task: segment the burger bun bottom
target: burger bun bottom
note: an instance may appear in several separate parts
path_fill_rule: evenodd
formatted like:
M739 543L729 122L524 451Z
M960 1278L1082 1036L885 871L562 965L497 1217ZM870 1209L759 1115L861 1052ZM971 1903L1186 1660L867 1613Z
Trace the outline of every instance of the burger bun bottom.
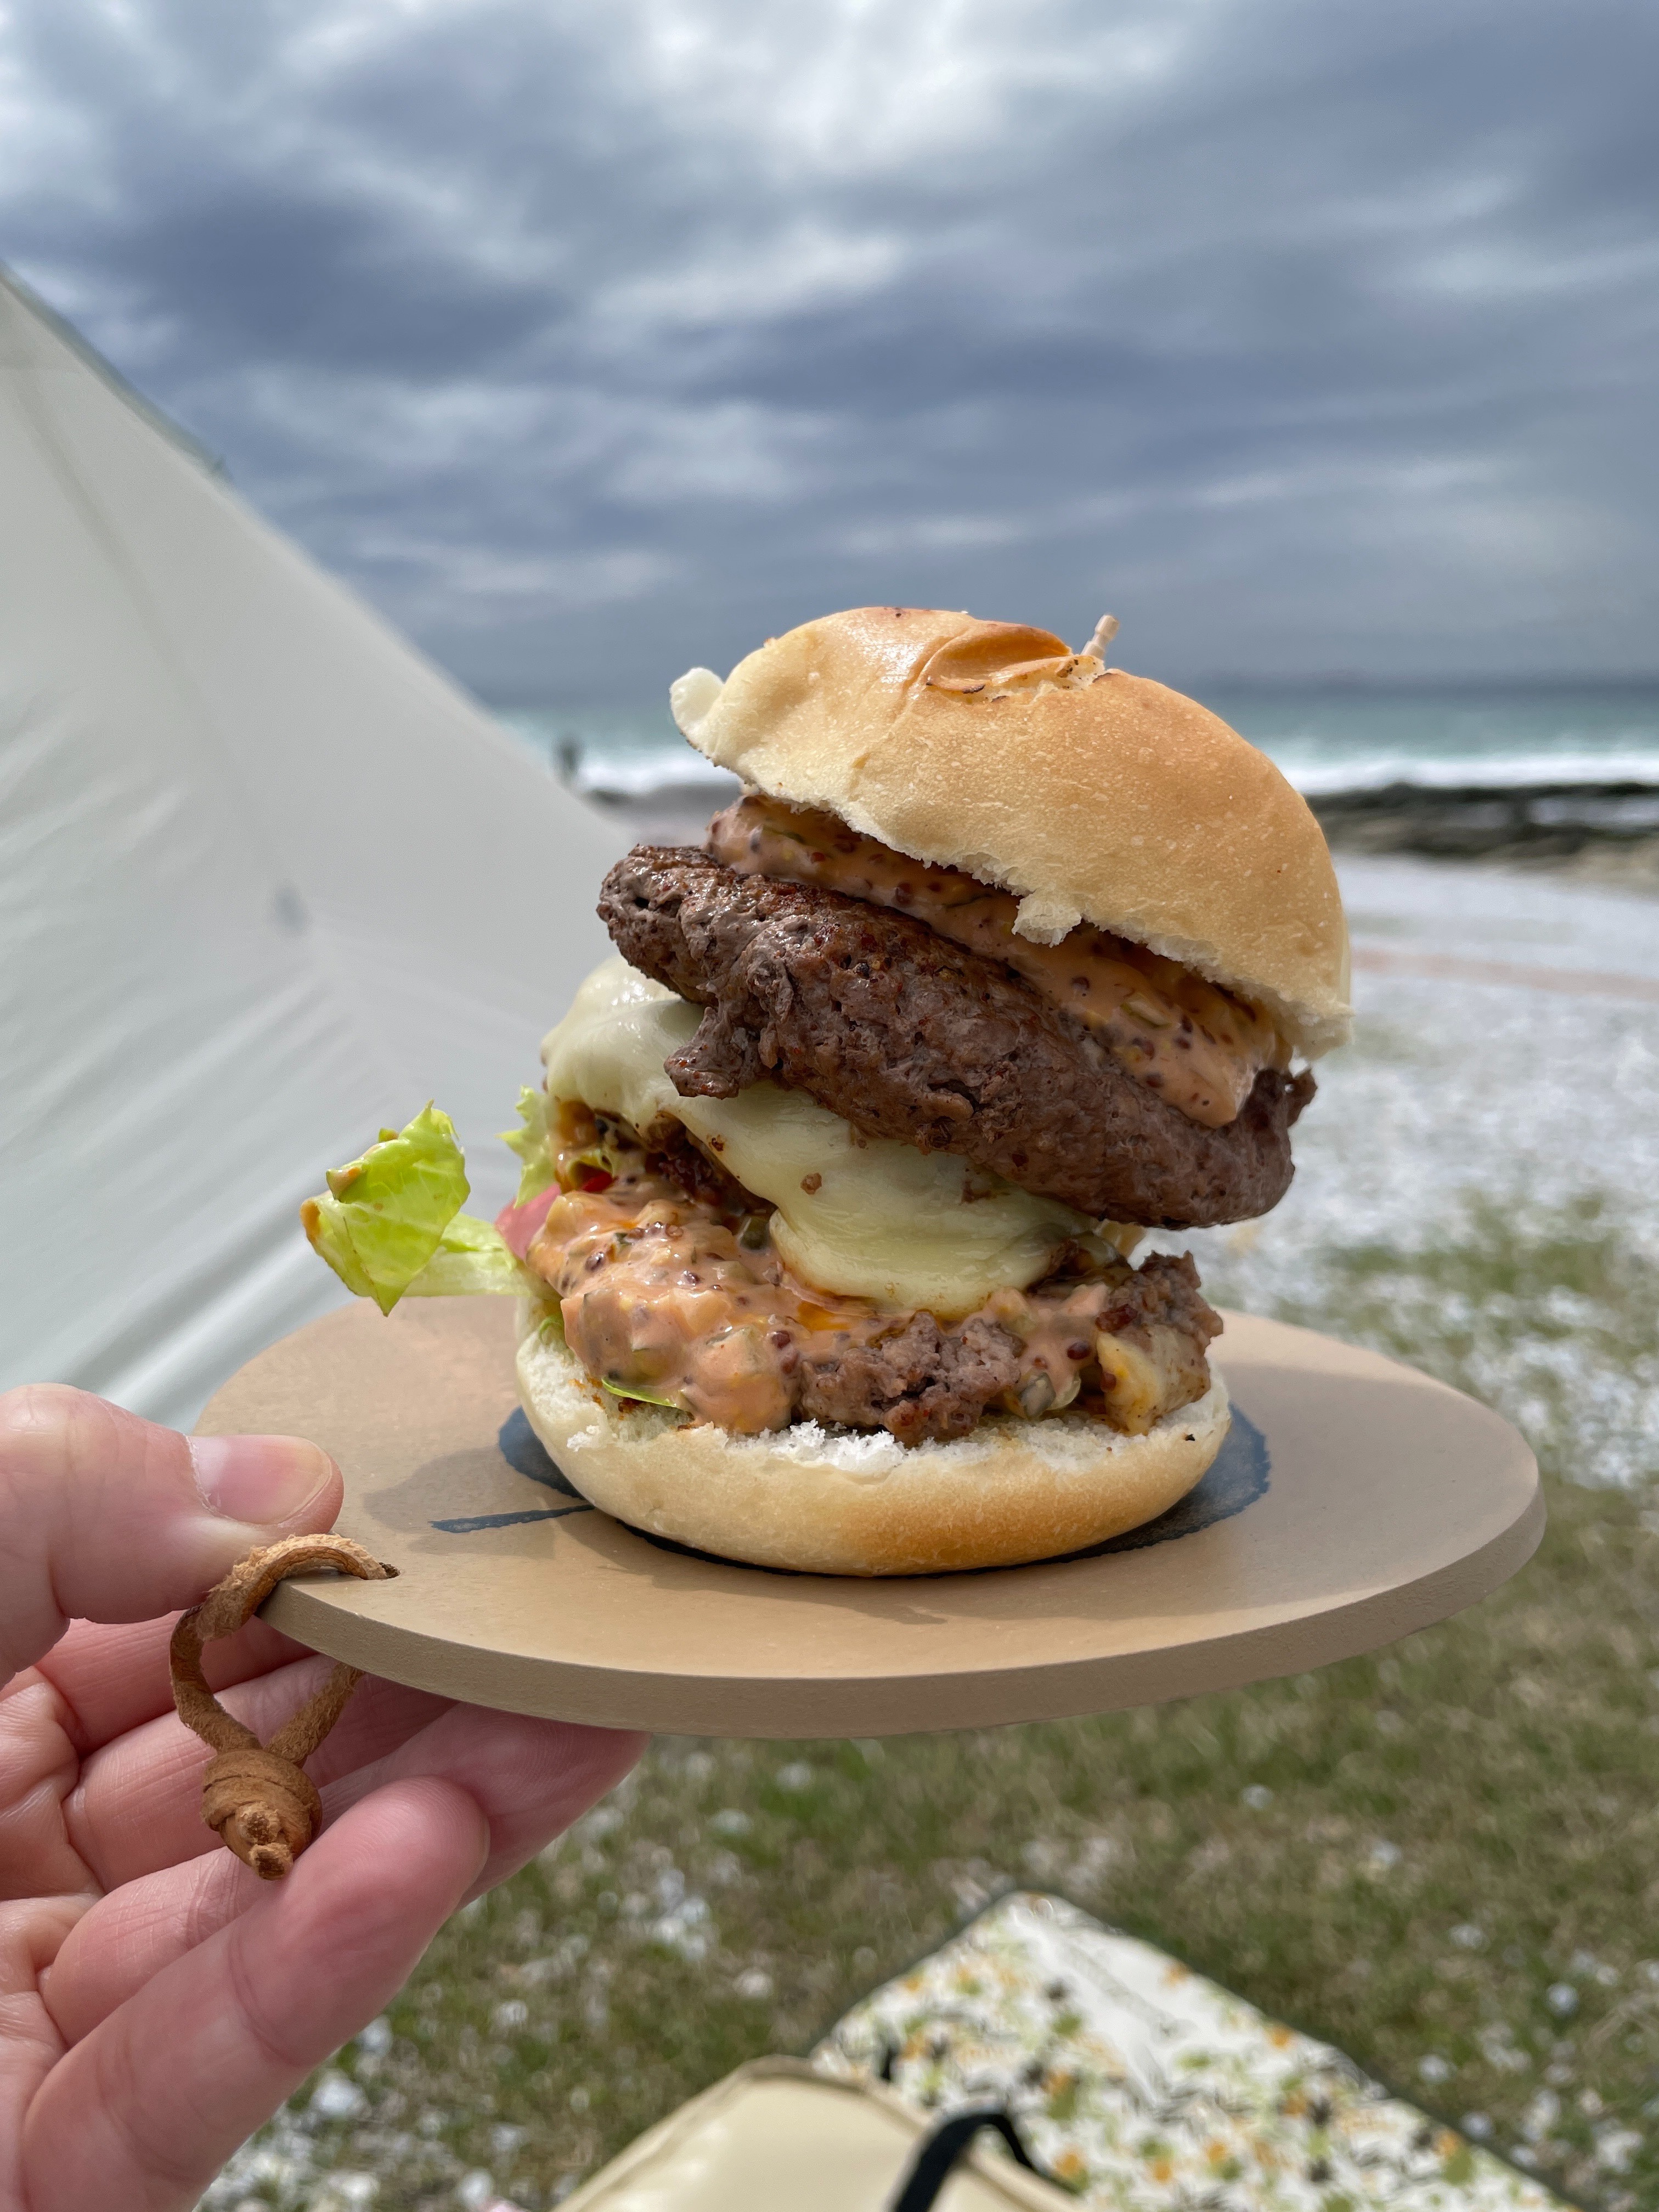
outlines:
M994 1413L958 1441L902 1446L884 1431L847 1431L800 1421L782 1431L749 1437L686 1422L671 1411L611 1396L592 1380L536 1304L521 1306L517 1373L520 1398L534 1432L573 1486L598 1509L642 1531L734 1561L812 1573L853 1576L915 1575L1017 1565L1075 1553L1154 1519L1188 1493L1213 1461L1231 1425L1228 1395L1218 1376L1203 1398L1163 1419L1146 1436L1123 1435L1090 1413L1064 1413L1036 1422Z

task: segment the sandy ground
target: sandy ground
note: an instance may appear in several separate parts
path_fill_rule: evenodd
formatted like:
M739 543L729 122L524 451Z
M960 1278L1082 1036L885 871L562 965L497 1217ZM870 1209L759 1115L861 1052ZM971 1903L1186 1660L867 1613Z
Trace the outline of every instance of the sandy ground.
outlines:
M1297 1133L1298 1183L1255 1241L1260 1255L1320 1239L1407 1236L1472 1187L1531 1206L1571 1206L1591 1192L1606 1192L1644 1247L1659 1252L1659 911L1638 896L1564 885L1540 875L1395 860L1346 859L1339 863L1354 953L1355 1042L1320 1067L1321 1094Z
M1490 869L1354 858L1338 865L1354 949L1356 1041L1321 1066L1321 1094L1297 1133L1297 1186L1254 1240L1259 1268L1310 1240L1409 1237L1474 1188L1518 1206L1558 1208L1604 1191L1634 1240L1659 1253L1659 916L1650 900Z
M1567 884L1540 874L1395 860L1346 859L1339 863L1355 951L1356 1040L1319 1067L1321 1092L1297 1133L1297 1178L1282 1206L1261 1222L1190 1239L1213 1296L1257 1311L1313 1305L1361 1247L1392 1246L1403 1255L1492 1237L1492 1208L1522 1250L1607 1234L1649 1267L1659 1263L1659 909L1644 896ZM1622 1341L1603 1361L1595 1348L1600 1319L1566 1286L1532 1297L1536 1313L1517 1319L1496 1279L1481 1310L1460 1312L1458 1293L1444 1290L1446 1332L1486 1331L1488 1386L1511 1404L1544 1389L1551 1365L1580 1402L1588 1430L1579 1469L1591 1479L1631 1480L1659 1471L1659 1361Z

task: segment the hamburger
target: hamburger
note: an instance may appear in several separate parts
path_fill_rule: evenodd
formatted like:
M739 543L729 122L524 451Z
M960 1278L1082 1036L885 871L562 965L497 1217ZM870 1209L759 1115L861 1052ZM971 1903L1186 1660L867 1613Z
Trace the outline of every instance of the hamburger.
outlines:
M722 680L697 668L672 687L674 716L690 743L743 785L696 847L637 847L605 878L599 908L616 946L544 1044L544 1085L520 1099L520 1193L492 1228L459 1212L466 1191L453 1130L432 1108L343 1171L304 1212L308 1235L351 1285L379 1299L474 1288L520 1292L519 1395L532 1428L569 1480L598 1507L650 1533L735 1560L827 1573L879 1576L1012 1565L1081 1550L1159 1516L1193 1488L1223 1443L1231 1415L1207 1352L1221 1327L1186 1253L1134 1254L1145 1233L1237 1222L1269 1211L1291 1180L1291 1129L1315 1091L1308 1064L1347 1036L1347 943L1337 884L1318 823L1270 761L1194 701L1105 664L1109 618L1080 653L1048 631L937 611L884 606L834 614L769 641ZM414 1211L395 1256L380 1246L409 1207Z

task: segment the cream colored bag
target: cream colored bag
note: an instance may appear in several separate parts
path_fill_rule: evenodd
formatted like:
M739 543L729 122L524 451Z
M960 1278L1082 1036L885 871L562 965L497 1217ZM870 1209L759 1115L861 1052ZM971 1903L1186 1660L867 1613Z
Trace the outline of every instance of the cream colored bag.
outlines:
M797 2060L768 2058L742 2067L641 2136L567 2201L562 2212L884 2212L893 2204L921 2147L939 2124L882 2087L831 2080ZM956 2164L935 2200L936 2212L1075 2212L1075 2199L999 2155L969 2152Z

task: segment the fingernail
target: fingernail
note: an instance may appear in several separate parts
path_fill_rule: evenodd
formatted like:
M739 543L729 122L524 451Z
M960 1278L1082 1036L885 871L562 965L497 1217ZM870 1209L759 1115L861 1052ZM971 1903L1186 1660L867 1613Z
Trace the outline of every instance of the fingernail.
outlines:
M189 1444L198 1492L210 1509L226 1517L252 1523L283 1522L300 1513L320 1493L333 1473L333 1462L317 1445L291 1437L226 1435L191 1437Z

